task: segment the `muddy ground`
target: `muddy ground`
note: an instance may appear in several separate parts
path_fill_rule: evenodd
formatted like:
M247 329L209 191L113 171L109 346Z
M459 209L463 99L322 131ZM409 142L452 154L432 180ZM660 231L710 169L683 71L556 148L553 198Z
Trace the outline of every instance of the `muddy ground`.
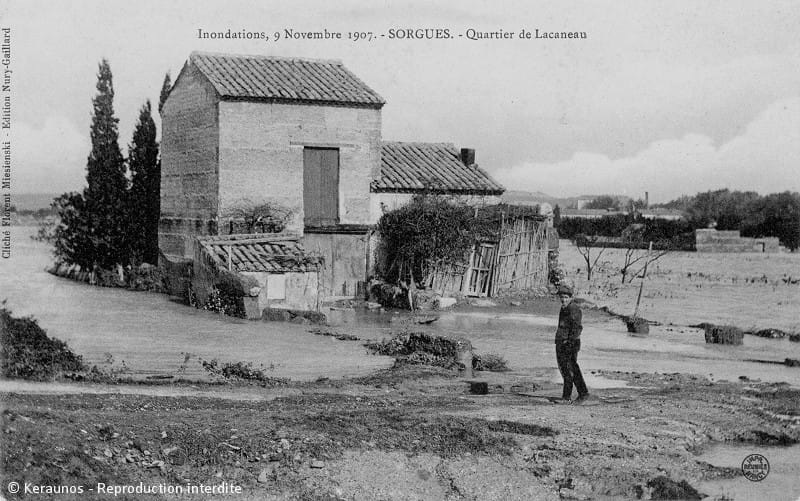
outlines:
M601 375L630 383L623 387L596 391L585 405L555 405L546 398L516 393L469 394L469 379L455 372L418 366L401 366L359 379L298 383L272 388L241 384L222 387L168 386L182 396L170 397L137 394L137 386L125 387L115 394L34 394L10 393L3 395L2 493L12 500L19 497L8 492L8 482L36 485L85 486L83 495L26 495L24 499L108 499L92 491L99 482L109 485L220 485L224 482L242 487L242 494L227 497L239 499L661 499L665 479L697 486L704 480L741 476L738 469L713 467L698 460L696 454L717 442L786 445L800 440L800 391L783 385L744 381L721 383L685 375L657 375L609 372ZM555 395L559 389L551 383L541 382L533 395ZM116 499L162 499L161 495L129 494ZM220 496L198 494L180 499L212 499ZM502 387L504 375L492 374L493 381ZM214 398L214 392L225 393L225 398Z

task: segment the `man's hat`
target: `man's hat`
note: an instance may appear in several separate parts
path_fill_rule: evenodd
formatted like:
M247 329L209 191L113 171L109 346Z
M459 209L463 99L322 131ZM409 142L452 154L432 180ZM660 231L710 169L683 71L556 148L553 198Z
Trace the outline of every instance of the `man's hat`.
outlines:
M561 284L558 288L557 294L560 295L566 295L571 297L573 296L573 292L572 288L567 285L566 285Z

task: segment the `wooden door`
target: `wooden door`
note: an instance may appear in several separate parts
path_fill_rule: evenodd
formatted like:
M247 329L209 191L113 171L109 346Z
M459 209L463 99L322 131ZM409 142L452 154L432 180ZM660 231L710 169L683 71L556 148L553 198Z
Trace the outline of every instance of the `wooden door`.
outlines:
M304 152L303 175L304 218L305 226L326 226L338 224L339 220L339 149L325 148L315 148L305 147Z
M495 258L496 248L496 244L480 243L475 245L471 254L469 267L467 271L467 286L466 295L484 297L488 295L491 287L491 280Z

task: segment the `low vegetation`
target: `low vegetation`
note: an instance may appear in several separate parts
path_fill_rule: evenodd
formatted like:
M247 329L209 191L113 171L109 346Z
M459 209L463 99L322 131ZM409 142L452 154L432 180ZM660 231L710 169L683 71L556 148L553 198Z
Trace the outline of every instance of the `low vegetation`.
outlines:
M425 284L437 266L459 266L466 262L470 251L477 238L494 227L493 221L476 215L476 209L460 201L439 195L417 195L407 205L383 214L376 227L381 239L381 247L379 251L378 273L387 283Z
M472 369L479 371L504 372L509 370L506 360L501 355L497 354L489 353L490 354L474 355L472 361Z
M13 317L4 300L0 308L0 331L2 347L0 351L0 363L2 363L2 373L4 377L38 380L51 379L65 373L77 372L85 370L81 356L74 354L63 341L48 337L46 333L38 324L36 320L30 317L20 318Z
M199 360L202 366L211 375L223 378L229 381L250 381L264 383L273 386L284 385L290 381L286 378L279 378L267 376L265 372L268 369L262 365L258 368L254 368L251 362L220 363L216 358L209 361Z
M400 333L391 338L378 341L368 341L365 345L369 350L376 354L395 357L398 363L404 363L437 366L449 369L463 369L463 363L459 360L459 356L463 349L464 341L441 336L434 336L423 332Z

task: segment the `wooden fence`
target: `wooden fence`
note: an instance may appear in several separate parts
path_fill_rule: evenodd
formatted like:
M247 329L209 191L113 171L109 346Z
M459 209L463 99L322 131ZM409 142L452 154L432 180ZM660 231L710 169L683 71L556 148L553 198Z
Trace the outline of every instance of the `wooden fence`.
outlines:
M471 296L491 296L515 290L523 290L544 286L548 283L549 251L547 221L541 217L521 215L509 216L504 213L500 219L499 239L495 242L477 242L466 266L440 266L432 273L426 286L430 289L441 292L459 292Z
M526 217L510 217L503 216L502 220L496 261L494 266L491 283L490 295L496 295L503 292L515 290L524 290L544 286L548 283L549 249L548 243L547 224L538 218Z

